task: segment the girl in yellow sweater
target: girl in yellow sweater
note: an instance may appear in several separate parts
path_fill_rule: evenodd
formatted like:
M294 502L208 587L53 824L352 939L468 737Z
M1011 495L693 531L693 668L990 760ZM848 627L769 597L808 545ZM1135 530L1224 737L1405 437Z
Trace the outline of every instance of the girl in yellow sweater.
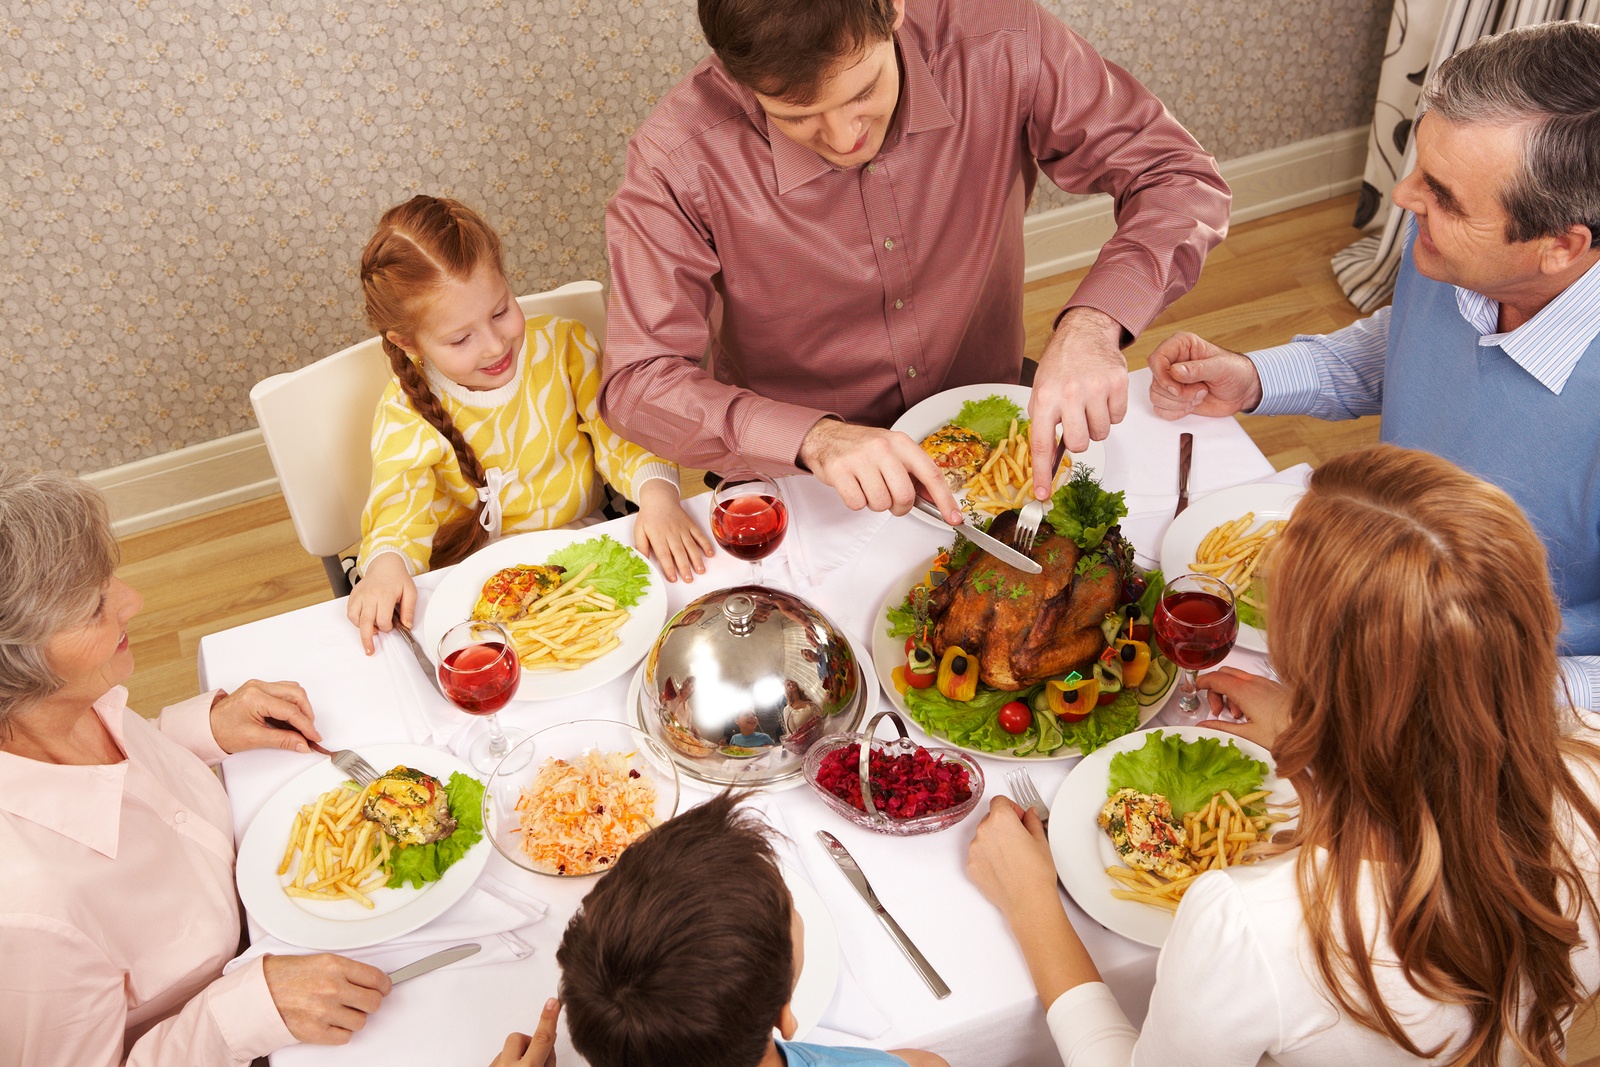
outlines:
M655 557L668 580L702 571L713 545L681 508L676 467L616 435L598 416L599 354L582 323L546 315L526 320L505 278L499 238L480 216L454 200L418 196L387 211L362 255L361 274L368 323L380 336L394 372L374 419L374 471L358 565L363 576L349 599L348 614L370 655L374 630L389 631L397 606L403 622L411 626L416 593L412 575L458 561L501 533L553 528L587 518L606 502L601 477L638 504L634 546Z

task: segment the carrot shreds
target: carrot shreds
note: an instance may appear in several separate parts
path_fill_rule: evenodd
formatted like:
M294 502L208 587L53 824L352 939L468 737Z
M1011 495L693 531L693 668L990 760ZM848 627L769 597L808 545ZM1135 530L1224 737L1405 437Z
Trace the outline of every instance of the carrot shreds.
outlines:
M654 826L657 796L654 784L633 766L636 753L590 751L574 762L552 758L545 761L517 801L524 851L542 869L562 875L586 875L609 867L627 847Z

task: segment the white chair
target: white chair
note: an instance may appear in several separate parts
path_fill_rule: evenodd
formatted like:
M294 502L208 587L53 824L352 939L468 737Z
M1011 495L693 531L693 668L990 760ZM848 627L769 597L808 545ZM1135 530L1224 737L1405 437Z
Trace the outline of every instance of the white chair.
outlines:
M371 338L307 366L259 381L250 391L250 399L300 543L310 554L321 557L336 597L349 594L351 588L339 555L361 540L361 516L370 492L373 415L391 372L378 338ZM518 302L527 316L553 314L583 322L598 346L604 345L605 295L598 281L579 281L542 293L520 297Z

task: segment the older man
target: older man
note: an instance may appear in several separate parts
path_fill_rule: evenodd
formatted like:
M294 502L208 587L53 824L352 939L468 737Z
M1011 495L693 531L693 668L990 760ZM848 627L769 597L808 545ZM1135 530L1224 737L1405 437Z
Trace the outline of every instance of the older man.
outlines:
M916 402L954 385L1017 380L1022 366L1022 217L1039 171L1068 191L1113 194L1119 228L1069 302L1040 361L1031 407L1035 455L1049 455L1058 423L1076 448L1105 435L1126 409L1126 366L1119 348L1196 281L1205 255L1225 231L1229 197L1213 162L1149 91L1030 0L699 0L700 21L714 53L665 97L629 142L625 182L608 207L606 227L612 282L601 406L607 421L631 439L694 467L754 466L775 474L809 469L853 507L905 512L916 488L957 518L954 501L933 463L908 437L884 429Z
M1484 39L1441 65L1426 88L1416 132L1417 166L1393 191L1396 205L1412 213L1393 306L1332 335L1297 337L1288 345L1247 354L1232 353L1186 333L1169 338L1152 355L1152 401L1163 416L1301 413L1334 420L1381 412L1383 440L1435 452L1507 490L1526 512L1546 543L1554 586L1563 604L1564 676L1578 705L1600 708L1600 268L1600 26L1559 21Z

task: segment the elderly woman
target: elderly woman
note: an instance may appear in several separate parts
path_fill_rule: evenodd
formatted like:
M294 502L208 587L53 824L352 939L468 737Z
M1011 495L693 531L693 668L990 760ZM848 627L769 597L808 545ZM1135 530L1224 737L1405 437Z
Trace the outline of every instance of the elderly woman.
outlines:
M1293 783L1303 804L1292 848L1261 863L1203 874L1189 887L1162 952L1144 1031L1131 1028L1097 973L1057 898L1049 849L1036 816L997 798L970 848L969 873L1016 932L1067 1067L1143 1064L1284 1065L1562 1064L1565 1027L1600 984L1600 938L1593 895L1600 864L1600 755L1590 731L1564 737L1557 701L1557 636L1562 626L1539 538L1506 493L1434 456L1387 446L1343 455L1319 468L1274 551L1270 625L1278 684L1226 668L1205 679L1217 709L1226 698L1249 724L1224 726L1271 747L1279 774Z
M0 1063L30 1067L244 1064L294 1041L343 1044L390 989L382 971L338 956L268 957L222 978L222 967L237 951L240 930L228 801L209 765L242 748L307 749L300 734L266 726L269 717L288 721L307 737L318 738L306 694L295 684L249 682L233 694L211 692L166 709L155 723L129 710L124 685L134 669L125 627L141 606L141 597L112 574L119 556L102 501L91 487L60 475L26 475L0 466L0 962Z

